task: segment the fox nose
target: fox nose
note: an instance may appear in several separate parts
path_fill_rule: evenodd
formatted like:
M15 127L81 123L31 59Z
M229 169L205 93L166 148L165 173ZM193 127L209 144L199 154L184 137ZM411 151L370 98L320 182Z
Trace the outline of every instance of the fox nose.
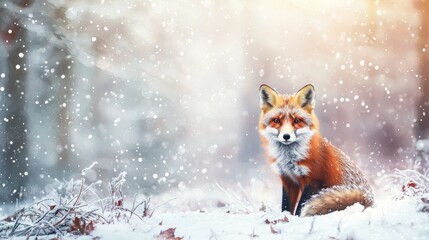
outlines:
M286 140L286 141L290 139L291 135L290 137L290 134L286 133L283 135L284 140Z

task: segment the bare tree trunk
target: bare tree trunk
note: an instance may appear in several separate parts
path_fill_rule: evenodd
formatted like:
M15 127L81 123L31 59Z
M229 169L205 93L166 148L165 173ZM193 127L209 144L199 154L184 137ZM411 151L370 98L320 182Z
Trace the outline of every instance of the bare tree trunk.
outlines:
M376 23L376 7L377 3L376 0L367 0L368 8L368 43L372 46L376 38L376 33L377 27L375 21Z
M417 103L417 115L416 138L419 139L424 139L429 137L429 0L417 0L417 7L420 13L420 29L418 43L418 49L420 65L419 68L419 88L418 95L419 99Z
M14 19L6 30L8 32L3 35L3 39L8 46L7 68L8 69L5 88L5 118L1 120L5 122L5 136L3 143L4 158L0 159L3 161L1 175L4 186L1 190L0 201L10 203L22 197L27 181L28 158L27 141L27 119L25 108L25 83L27 79L26 64L27 31L23 25L18 19Z
M56 60L52 62L55 68L55 73L52 77L51 83L52 82L58 92L57 103L59 107L57 122L57 144L58 160L56 166L56 173L59 178L68 178L71 174L71 168L70 164L72 155L72 145L70 139L70 125L72 120L71 117L70 107L71 103L70 99L72 94L73 80L72 67L73 61L69 50L65 41L67 40L64 40L59 46L55 46L53 50L53 55ZM65 15L66 8L60 7L55 10L55 14L56 24L63 28L67 28L67 19Z
M59 112L57 121L58 123L57 135L58 147L58 162L57 164L58 174L62 174L58 177L63 177L67 178L71 173L70 159L71 157L70 127L71 121L71 114L69 110L71 102L70 101L72 85L71 67L72 63L71 56L67 48L66 47L55 49L55 53L59 58L59 64L57 68L56 80L59 81L59 95L58 99L59 103Z

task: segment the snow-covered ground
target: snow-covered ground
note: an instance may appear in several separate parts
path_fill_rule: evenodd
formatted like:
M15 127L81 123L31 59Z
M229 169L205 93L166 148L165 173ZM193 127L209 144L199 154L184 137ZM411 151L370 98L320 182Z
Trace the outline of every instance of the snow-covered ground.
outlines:
M421 198L407 198L399 200L386 200L378 203L375 207L364 210L362 206L358 204L350 207L343 211L321 216L301 218L296 216L292 216L286 212L282 213L277 209L272 209L268 207L248 213L239 206L236 208L228 206L207 210L185 211L167 210L168 206L163 207L161 211L148 218L139 219L134 217L130 222L119 222L112 224L98 224L90 235L84 236L65 235L65 239L148 239L228 239L232 240L247 239L387 239L429 239L429 216L428 209L423 211L424 204ZM37 239L52 239L53 235L41 237Z
M160 237L160 233L171 228L175 229L174 236L186 239L228 239L232 240L245 239L369 239L429 239L429 212L422 212L422 203L420 199L407 198L402 200L379 202L378 206L362 211L363 207L357 204L343 211L322 216L302 218L275 210L247 213L231 213L227 207L209 211L195 211L175 213L166 213L158 214L142 221L135 221L130 224L120 223L112 225L99 225L91 235L79 239L91 239L96 236L105 239L169 239Z
M138 195L130 196L122 195L122 186L125 182L125 173L109 182L109 195L100 194L98 186L104 185L98 181L88 185L85 181L71 181L60 186L43 200L37 202L27 207L24 214L18 214L8 220L3 216L0 225L0 237L5 237L14 231L14 239L26 239L25 229L32 229L31 234L39 234L38 239L77 239L81 240L98 239L147 239L168 240L191 239L228 239L232 240L249 239L405 239L429 239L429 184L428 172L421 174L414 170L396 171L396 178L387 178L379 182L376 189L376 205L364 210L362 205L356 204L342 211L320 216L300 218L280 211L278 196L272 189L256 184L245 188L240 185L226 187L216 183L202 188L174 189L161 195L148 196ZM51 235L43 236L41 229L55 229ZM79 222L75 222L77 218L84 219ZM13 222L19 222L19 226Z

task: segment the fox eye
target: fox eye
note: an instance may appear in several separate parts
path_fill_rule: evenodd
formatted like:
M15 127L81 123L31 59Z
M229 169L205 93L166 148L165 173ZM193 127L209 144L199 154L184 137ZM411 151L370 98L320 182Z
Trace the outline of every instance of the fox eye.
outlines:
M279 118L275 118L274 117L273 122L278 124L279 122L280 124L280 119Z
M298 124L302 122L303 121L299 118L295 118L294 120L294 124Z

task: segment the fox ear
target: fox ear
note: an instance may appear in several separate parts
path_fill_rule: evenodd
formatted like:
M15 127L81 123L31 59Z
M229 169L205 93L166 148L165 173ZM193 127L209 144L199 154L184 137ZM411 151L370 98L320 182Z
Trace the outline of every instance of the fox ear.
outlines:
M277 92L273 89L267 85L264 84L260 86L259 90L260 102L260 106L263 111L266 111L272 108L278 104L279 104L280 100L280 98Z
M301 107L310 112L314 109L315 105L315 90L313 85L309 84L299 90L295 95L298 103Z

